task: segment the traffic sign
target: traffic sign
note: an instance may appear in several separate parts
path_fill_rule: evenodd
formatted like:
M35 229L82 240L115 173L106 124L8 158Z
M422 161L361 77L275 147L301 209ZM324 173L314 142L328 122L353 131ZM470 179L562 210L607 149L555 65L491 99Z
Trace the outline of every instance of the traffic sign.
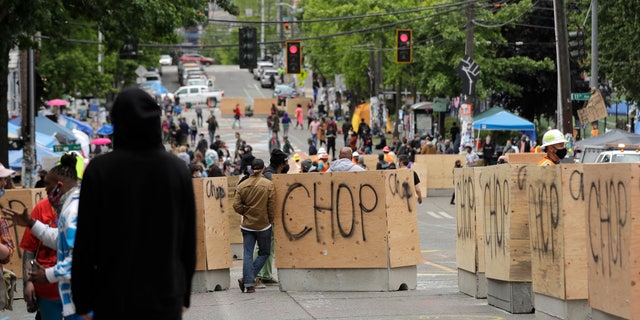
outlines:
M53 151L56 152L78 151L82 150L81 149L81 145L79 144L70 144L68 145L54 145L53 147Z
M590 98L591 94L589 93L571 93L571 100L580 101L588 101Z

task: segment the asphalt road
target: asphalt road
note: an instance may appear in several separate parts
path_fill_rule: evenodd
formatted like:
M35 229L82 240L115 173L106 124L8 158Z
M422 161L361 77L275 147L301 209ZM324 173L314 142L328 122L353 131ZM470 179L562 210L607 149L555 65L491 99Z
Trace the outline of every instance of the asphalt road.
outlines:
M509 313L488 305L486 299L475 299L459 292L457 284L457 275L455 251L456 232L455 207L449 204L451 191L444 190L437 196L427 197L418 208L418 222L422 262L417 267L417 290L386 292L281 292L277 285L258 290L255 294L241 293L234 281L242 274L242 260L235 260L230 271L231 285L230 290L193 294L191 307L184 315L185 320L218 319L377 319L492 319L536 319L533 314L518 315ZM235 67L215 66L207 69L216 77L216 86L225 91L225 97L258 97L271 95L271 89L262 89L246 70L240 70ZM255 155L268 161L266 124L264 117L243 118L241 133L254 147ZM33 314L26 313L24 301L20 299L14 302L14 311L0 312L0 319L33 319ZM219 132L232 151L235 130L230 127L232 117L224 117L220 119L221 127ZM295 148L305 147L310 133L306 130L290 130L290 136ZM163 83L171 92L178 88L176 71L174 66L172 78L170 68L163 70ZM196 116L191 110L184 114L190 120ZM15 297L22 297L21 284ZM337 139L338 148L342 146L342 139Z

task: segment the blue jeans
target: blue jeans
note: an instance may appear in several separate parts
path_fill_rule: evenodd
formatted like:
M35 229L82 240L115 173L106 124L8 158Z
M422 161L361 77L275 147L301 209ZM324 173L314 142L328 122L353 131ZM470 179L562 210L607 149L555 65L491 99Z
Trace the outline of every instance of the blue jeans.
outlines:
M268 229L263 231L249 231L242 229L241 230L243 237L243 279L245 287L255 286L255 278L257 273L262 269L270 254L272 227ZM258 249L258 255L254 261L253 257L254 248L257 241Z
M46 299L41 297L37 297L38 308L40 312L41 318L43 320L58 320L62 319L62 301L58 300Z

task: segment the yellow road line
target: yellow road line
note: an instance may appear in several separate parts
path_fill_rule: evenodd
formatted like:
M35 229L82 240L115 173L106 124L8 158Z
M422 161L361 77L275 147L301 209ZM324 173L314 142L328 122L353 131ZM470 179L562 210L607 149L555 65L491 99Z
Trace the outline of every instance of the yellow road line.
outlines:
M439 264L431 262L425 259L424 262L424 264L437 268L446 272L452 273L456 273L458 271Z

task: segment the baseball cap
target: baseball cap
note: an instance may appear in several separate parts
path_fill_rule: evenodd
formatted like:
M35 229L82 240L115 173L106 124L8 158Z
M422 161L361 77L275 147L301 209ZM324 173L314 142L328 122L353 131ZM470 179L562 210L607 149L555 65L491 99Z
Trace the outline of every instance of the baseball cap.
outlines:
M270 164L274 165L275 166L285 163L288 157L286 153L279 149L273 149L271 153L270 160Z
M382 151L385 152L390 152L390 148L387 146L385 146Z
M10 176L16 173L15 171L4 167L1 162L0 165L0 178L5 178Z

